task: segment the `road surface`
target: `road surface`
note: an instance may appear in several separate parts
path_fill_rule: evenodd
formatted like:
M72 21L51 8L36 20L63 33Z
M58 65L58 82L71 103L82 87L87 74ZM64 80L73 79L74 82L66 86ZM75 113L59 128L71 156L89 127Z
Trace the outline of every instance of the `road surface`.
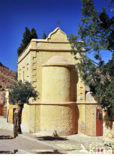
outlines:
M15 138L13 138L13 136L12 131L7 130L3 129L0 129L0 153L5 152L3 153L10 151L8 152L17 151L16 153L37 153L37 151L56 151L56 147L55 147L50 144L37 140L33 138L31 138L27 136L23 136L21 135Z

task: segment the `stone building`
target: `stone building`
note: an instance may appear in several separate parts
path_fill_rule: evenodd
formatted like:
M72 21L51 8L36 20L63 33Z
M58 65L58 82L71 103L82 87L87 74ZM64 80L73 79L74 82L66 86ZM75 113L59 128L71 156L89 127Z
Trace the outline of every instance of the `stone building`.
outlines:
M18 80L27 81L31 82L34 88L39 92L39 96L37 100L30 99L30 105L25 104L24 106L22 118L22 130L34 133L52 134L56 131L60 135L68 135L78 133L83 133L91 136L102 135L102 120L100 123L101 127L98 127L97 120L97 103L93 100L94 101L87 100L88 95L85 97L85 86L83 82L80 77L80 73L75 69L75 65L79 62L81 57L77 53L78 60L76 61L73 54L71 54L71 46L68 39L66 34L58 27L51 33L49 35L46 39L32 39L30 43L20 56L18 58ZM84 53L84 49L82 49L82 53ZM98 134L99 128L100 128L100 132Z
M4 111L5 99L5 92L6 91L2 90L0 92L0 116L3 116L4 115Z

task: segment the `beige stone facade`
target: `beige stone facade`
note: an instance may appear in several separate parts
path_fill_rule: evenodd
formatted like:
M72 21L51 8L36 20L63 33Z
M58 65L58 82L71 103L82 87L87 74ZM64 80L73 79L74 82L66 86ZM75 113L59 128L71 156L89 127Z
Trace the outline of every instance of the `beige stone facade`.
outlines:
M96 136L96 111L97 103L94 101L91 102L86 100L85 93L85 86L83 81L82 81L78 72L75 66L80 60L80 54L76 54L79 59L78 61L75 60L73 54L71 54L71 46L68 39L66 34L59 28L57 28L51 33L50 33L47 39L32 39L30 43L27 48L26 48L18 59L18 80L27 81L31 82L34 88L39 92L39 96L37 100L30 99L30 105L25 104L23 111L23 121L22 123L23 131L27 131L32 133L36 133L40 132L48 134L53 134L54 130L60 135L68 135L78 133L82 133L93 136ZM84 53L84 49L82 49L82 53Z

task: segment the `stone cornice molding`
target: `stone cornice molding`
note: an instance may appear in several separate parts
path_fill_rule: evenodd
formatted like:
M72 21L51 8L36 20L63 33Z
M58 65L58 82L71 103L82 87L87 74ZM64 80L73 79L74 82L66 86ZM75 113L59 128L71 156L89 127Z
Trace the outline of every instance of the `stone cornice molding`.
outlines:
M38 52L40 51L41 52L71 52L72 50L71 44L70 44L66 34L58 27L54 30L54 31L50 33L46 39L32 39L28 45L22 53L18 58L18 65L29 53L30 52L34 51ZM85 50L83 47L81 52L85 52ZM60 39L59 37L60 35ZM60 44L60 48L59 46Z
M74 101L68 102L48 102L42 101L40 102L33 102L29 104L32 105L69 105L73 104L80 105L98 105L97 101L96 103L84 102L72 102Z

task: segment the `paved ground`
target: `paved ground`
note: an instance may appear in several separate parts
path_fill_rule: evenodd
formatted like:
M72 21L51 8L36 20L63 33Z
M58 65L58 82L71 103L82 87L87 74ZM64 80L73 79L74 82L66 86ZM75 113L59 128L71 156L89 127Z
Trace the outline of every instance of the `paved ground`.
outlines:
M3 129L0 129L0 151L1 151L0 153L4 151L6 152L10 151L11 152L16 151L16 153L35 153L41 151L39 152L44 151L50 151L55 152L56 150L61 151L62 151L62 148L60 148L54 145L50 145L49 143L46 143L43 141L38 140L31 136L32 137L25 135L19 135L18 137L14 138L13 137L12 131Z
M104 146L104 142L105 142L103 138L104 137L90 137L80 134L76 134L78 135L74 135L66 137L62 137L54 138L50 136L38 136L37 139L40 140L44 141L45 139L45 142L50 143L54 143L52 144L60 147L64 149L67 153L71 154L78 153L78 154L83 153L91 153L89 154L96 153L101 153L99 152L103 153L108 154L112 153L111 148L108 146ZM114 142L111 141L111 145L114 149ZM106 142L109 143L109 142L110 141Z
M27 133L22 134L24 135L19 135L18 137L14 139L13 136L13 125L8 123L7 123L5 118L0 117L0 153L4 153L9 151L11 153L28 153L47 154L70 153L101 153L99 152L107 154L114 153L114 151L111 151L112 148L114 148L114 141L112 140L106 140L102 137L91 137L81 134L73 135L65 137L60 137L46 136L42 136L39 134L32 135ZM111 145L113 147L109 147L109 145L104 145L105 142Z
M26 133L23 135L19 135L18 137L14 138L13 137L13 124L9 123L7 123L5 118L1 117L0 118L0 153L18 153L16 154L25 153L46 153L44 152L49 153L64 153L63 149L60 147L56 147L58 146L48 143L44 142L46 141L41 141L34 137L33 135Z

